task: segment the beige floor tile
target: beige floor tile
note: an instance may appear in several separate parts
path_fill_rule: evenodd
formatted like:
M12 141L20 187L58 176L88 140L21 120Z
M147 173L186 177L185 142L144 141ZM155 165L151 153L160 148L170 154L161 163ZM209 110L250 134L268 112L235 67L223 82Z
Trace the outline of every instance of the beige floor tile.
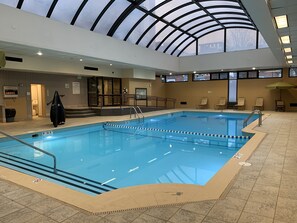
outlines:
M219 219L217 219L210 217L206 216L208 217L204 218L205 219L201 222L204 223L228 223Z
M20 223L29 222L33 219L39 216L39 213L36 212L32 210L27 208L22 208L24 209L21 209L5 216L1 218L1 222L6 223Z
M118 223L126 223L134 221L137 218L145 211L143 210L134 210L132 211L128 211L113 213L106 216L104 218L111 221L111 222Z
M206 215L214 205L215 203L215 201L200 201L202 202L198 202L186 204L182 206L182 209L197 213L202 215Z
M286 198L279 197L276 209L275 218L277 220L287 222L297 222L297 200L294 200Z
M28 205L28 207L40 213L41 214L43 214L47 213L53 209L58 207L62 205L62 203L50 198L47 198L43 200L32 204Z
M70 217L62 223L95 223L99 222L102 218L101 216L93 215L90 213L91 214L87 214L80 212Z
M155 217L165 220L169 220L178 210L180 208L172 206L174 207L167 207L153 208L149 209L144 213L146 214Z
M173 223L182 223L180 222L187 223L201 223L204 218L204 215L202 215L192 212L185 210L181 209L173 215L170 219L169 221Z
M247 200L251 192L251 191L238 188L231 188L227 195L227 197L237 198L243 200Z
M241 215L240 219L239 219L238 223L273 223L273 218L269 218L262 216L257 215L249 213L243 212Z
M166 223L167 221L151 216L146 214L143 214L141 215L132 222L133 223Z
M17 203L12 201L7 201L9 202L1 203L0 206L0 218L7 215L15 212L24 208L25 207Z
M239 219L241 212L241 210L237 210L235 209L222 206L214 206L211 210L208 215L208 217L213 217L211 218L219 219L226 222L231 223L235 223Z
M74 215L79 212L78 211L78 210L73 208L69 206L62 205L55 208L45 213L45 215L52 219L56 221L61 222Z
M253 202L248 200L248 201L244 209L244 212L251 213L256 215L265 216L263 217L273 218L274 216L275 211L275 207L276 205L267 204L265 203Z

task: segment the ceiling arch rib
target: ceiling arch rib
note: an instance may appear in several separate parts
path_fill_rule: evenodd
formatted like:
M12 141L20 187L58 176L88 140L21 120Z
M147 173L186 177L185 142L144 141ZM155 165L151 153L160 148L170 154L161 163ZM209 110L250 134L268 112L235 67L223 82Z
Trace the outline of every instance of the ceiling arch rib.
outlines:
M188 20L180 25L178 26L181 28L186 25L192 22L199 21L199 20L207 17L207 15L205 14L200 16L192 18L193 19ZM190 14L201 11L201 9L195 10L194 10L178 17L174 20L172 21L173 23L183 18L184 17L188 16ZM163 39L159 44L156 49L157 51L171 35L173 35L176 30L174 30L165 37ZM239 16L245 15L244 13L232 12L229 13L232 15L241 15ZM248 19L246 17L244 18L232 17L228 17L228 19L229 18L240 19L247 21ZM218 12L213 14L214 16L223 14L224 16L225 14L225 12ZM227 19L227 18L227 17L222 18L223 19Z
M52 3L50 8L46 16L48 18L50 18L53 12L55 7L58 2L58 0L54 0Z
M171 26L177 30L179 30L183 32L184 32L184 31L180 29L180 28L169 22L165 19L164 18L168 15L176 10L181 9L179 8L185 7L192 4L193 3L190 2L183 4L176 7L177 8L172 9L164 14L160 17L157 16L154 14L151 14L158 19L148 27L145 31L140 37L136 43L138 45L139 43L142 39L149 31L150 30L155 26L157 26L157 23L161 21L165 23L166 24Z
M165 1L164 1L152 8L152 9L148 11L150 13L147 13L147 11L140 7L138 7L138 9L146 13L145 14L145 15L140 18L128 32L124 39L122 40L126 41L129 37L131 34L142 21L147 17L154 11L156 10L163 5L168 3L169 2L173 0L167 0Z
M89 0L84 0L81 4L80 6L76 12L70 24L73 25L74 25L79 15L85 6L88 1Z
M22 5L24 1L25 0L19 0L18 5L17 3L17 8L20 9L21 9Z
M91 28L90 30L93 31L94 31L94 30L96 27L98 23L102 17L108 9L115 1L116 0L110 0L109 2L100 13L94 22L94 23Z

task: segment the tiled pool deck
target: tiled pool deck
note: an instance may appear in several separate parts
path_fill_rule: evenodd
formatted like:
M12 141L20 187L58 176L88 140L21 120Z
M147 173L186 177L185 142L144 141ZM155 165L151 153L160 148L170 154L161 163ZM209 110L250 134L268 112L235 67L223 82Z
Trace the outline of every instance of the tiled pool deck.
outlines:
M35 223L49 222L78 223L124 223L128 222L139 223L149 222L154 223L194 223L198 222L209 223L230 223L235 222L246 223L257 222L292 223L297 222L297 113L279 113L271 112L270 116L264 121L262 126L254 128L258 131L267 133L265 138L248 160L252 165L248 167L243 167L225 191L220 199L196 202L180 205L170 205L161 207L147 208L95 215L55 199L5 180L0 171L0 223L26 222ZM0 124L0 129L15 134L21 131L36 131L49 128L49 121L42 119L29 122L20 122ZM67 119L67 125L75 125L79 123L93 123L95 118L86 118L84 119ZM104 117L96 117L97 122Z

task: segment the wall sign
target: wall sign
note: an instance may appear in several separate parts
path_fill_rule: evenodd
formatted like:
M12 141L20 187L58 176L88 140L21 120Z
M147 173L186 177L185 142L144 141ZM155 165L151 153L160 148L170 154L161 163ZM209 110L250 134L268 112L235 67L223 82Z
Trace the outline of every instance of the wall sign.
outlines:
M3 86L4 98L14 98L18 97L18 87L16 86Z

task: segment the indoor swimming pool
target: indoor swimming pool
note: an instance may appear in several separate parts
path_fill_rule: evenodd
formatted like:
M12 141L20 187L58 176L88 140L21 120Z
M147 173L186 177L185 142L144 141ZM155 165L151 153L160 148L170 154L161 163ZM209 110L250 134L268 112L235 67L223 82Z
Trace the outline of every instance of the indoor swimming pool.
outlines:
M42 152L33 149L18 142L4 138L0 144L0 165L31 175L59 183L77 190L92 194L97 194L116 189L135 185L168 183L205 185L239 150L252 136L242 133L243 123L249 114L240 113L178 112L164 115L119 122L111 122L94 124L18 136L18 138L34 146L52 154L56 157L57 167L57 173L53 173L53 159ZM258 117L253 116L249 123Z

